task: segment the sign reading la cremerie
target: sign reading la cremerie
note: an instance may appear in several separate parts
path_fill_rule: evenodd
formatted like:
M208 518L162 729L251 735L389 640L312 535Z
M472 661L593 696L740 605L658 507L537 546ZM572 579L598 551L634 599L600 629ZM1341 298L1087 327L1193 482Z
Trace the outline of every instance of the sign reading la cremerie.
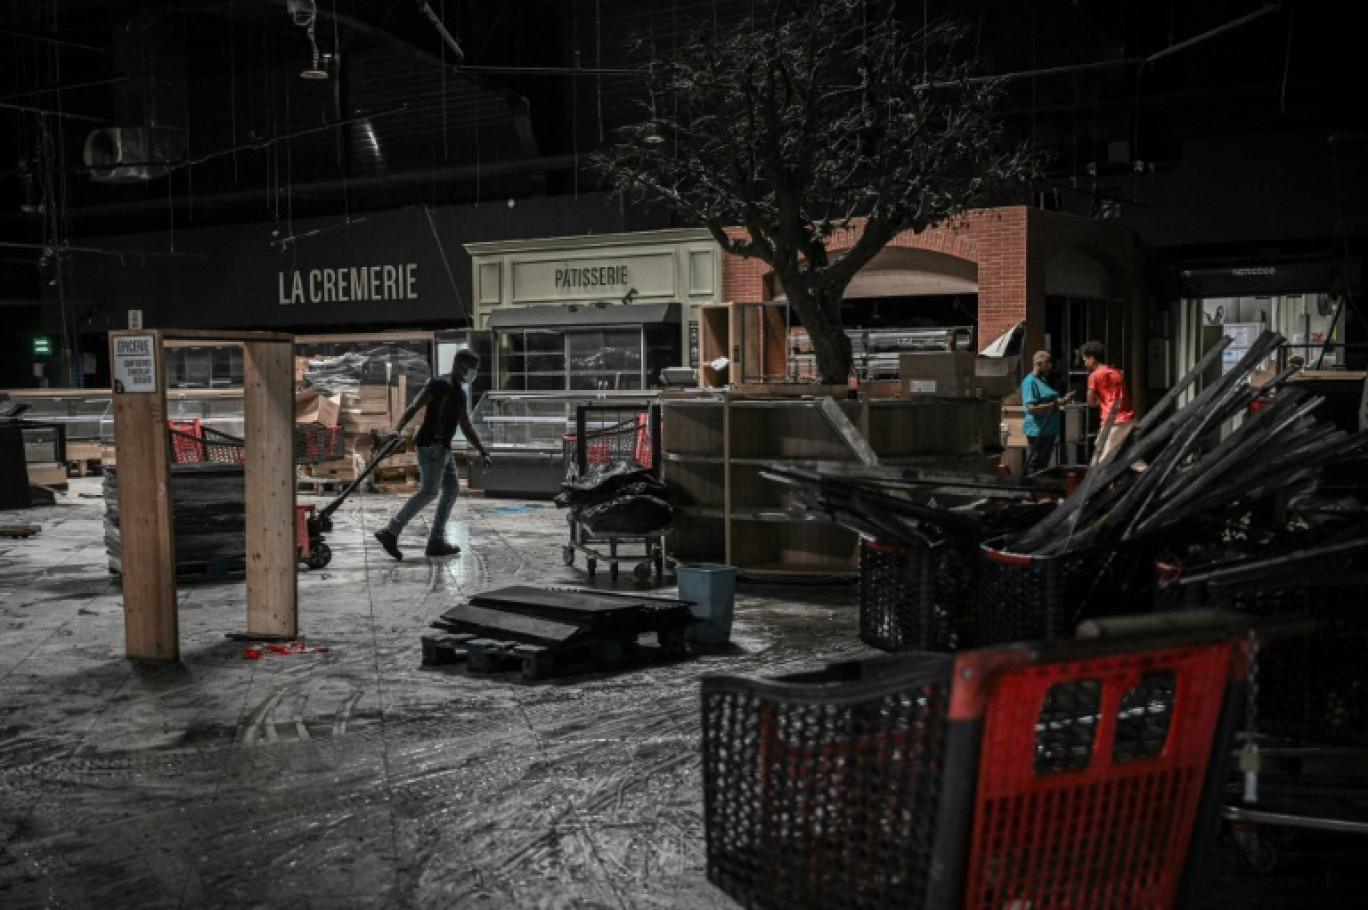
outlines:
M375 302L417 300L417 262L309 269L278 272L279 304L284 305L354 302Z

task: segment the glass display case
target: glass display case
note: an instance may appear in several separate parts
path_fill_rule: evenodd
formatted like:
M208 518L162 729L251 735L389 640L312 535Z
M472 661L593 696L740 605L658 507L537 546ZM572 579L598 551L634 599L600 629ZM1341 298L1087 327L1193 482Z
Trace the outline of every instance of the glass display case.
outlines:
M568 330L551 328L506 330L498 333L497 370L501 389L513 391L621 391L642 390L655 382L661 370L678 362L677 328L637 327Z
M643 391L659 385L660 370L681 363L680 308L678 303L617 305L564 305L511 308L491 314L488 323L493 335L494 379L497 390L515 392L610 392Z
M168 389L201 389L242 387L244 380L244 359L241 345L231 344L167 344L164 350L166 385Z
M100 463L113 464L116 457L114 450L115 437L112 395L110 389L14 389L0 391L0 412L20 404L29 405L21 417L31 425L42 425L53 429L36 433L25 430L26 459L30 465L67 462L84 471ZM242 389L172 389L166 391L167 417L173 421L199 421L200 425L240 438L244 435L245 404Z
M560 491L560 485L566 475L566 440L576 432L577 407L582 404L621 405L623 409L644 408L658 398L656 391L521 392L504 390L486 393L472 411L472 424L493 457L493 468L485 469L473 449L467 449L470 485L490 496L517 496L531 498L550 498ZM611 407L596 412L587 428L591 432L602 427L598 424L615 420ZM454 442L459 447L465 442L458 432Z
M7 400L7 405L0 405L0 410L16 404L28 405L22 416L26 419L44 423L62 425L68 442L87 441L99 441L101 433L101 422L112 414L112 398L109 390L66 390L34 389L30 390L11 390L0 394L0 400Z
M845 329L850 340L853 360L859 378L865 381L899 379L900 354L969 350L973 348L974 329L968 325L932 328L884 329ZM790 333L792 375L796 381L816 381L815 355L805 328L794 328Z

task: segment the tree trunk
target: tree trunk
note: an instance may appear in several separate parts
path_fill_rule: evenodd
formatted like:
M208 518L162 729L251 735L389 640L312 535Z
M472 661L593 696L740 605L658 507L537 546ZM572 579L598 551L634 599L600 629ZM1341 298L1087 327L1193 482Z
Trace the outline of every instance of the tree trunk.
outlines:
M840 297L831 298L821 293L799 287L786 289L790 303L808 334L813 347L819 381L824 384L843 385L847 380L852 363L851 341L844 331L840 317Z

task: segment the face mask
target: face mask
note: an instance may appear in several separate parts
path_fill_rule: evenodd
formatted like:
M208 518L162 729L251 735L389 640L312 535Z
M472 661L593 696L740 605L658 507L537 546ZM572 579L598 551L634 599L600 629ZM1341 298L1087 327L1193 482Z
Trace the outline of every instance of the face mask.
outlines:
M476 380L478 373L477 368L472 367L464 370L461 374L461 379L463 383L472 383Z

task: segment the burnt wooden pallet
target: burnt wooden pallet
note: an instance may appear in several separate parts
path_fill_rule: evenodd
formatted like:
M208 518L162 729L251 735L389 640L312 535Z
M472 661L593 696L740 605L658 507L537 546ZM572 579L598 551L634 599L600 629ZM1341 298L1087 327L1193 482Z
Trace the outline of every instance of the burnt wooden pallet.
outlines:
M301 477L296 480L296 492L313 493L325 493L340 492L354 481L347 479L338 479Z
M533 679L565 672L618 665L626 661L683 655L686 651L686 629L694 622L689 602L605 592L513 586L477 595L445 612L432 625L449 635L424 637L424 663L465 661L470 672L483 673L521 668L524 677ZM655 635L656 646L642 645L642 636Z
M470 604L502 613L510 613L577 625L594 631L625 630L650 631L665 626L690 623L689 603L677 600L624 593L574 589L550 589L516 585L478 594L470 599Z
M190 582L199 581L210 581L228 578L236 578L244 576L246 571L246 563L243 558L234 559L178 562L176 566L176 576L178 580ZM121 561L111 558L109 564L109 575L122 576Z
M665 630L657 633L657 645L644 645L634 636L589 636L567 646L550 647L463 633L422 636L423 664L427 666L455 665L464 662L469 672L479 674L519 671L524 679L538 679L598 669L609 669L684 656L687 652L683 631Z

